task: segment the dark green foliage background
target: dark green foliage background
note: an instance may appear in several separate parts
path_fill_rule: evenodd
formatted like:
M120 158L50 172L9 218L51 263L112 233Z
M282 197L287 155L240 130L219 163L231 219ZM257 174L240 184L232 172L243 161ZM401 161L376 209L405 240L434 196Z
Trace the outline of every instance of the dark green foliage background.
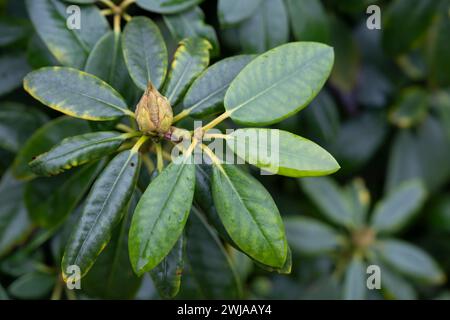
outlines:
M197 170L196 203L183 235L168 256L183 273L178 298L369 299L427 299L450 298L450 288L446 280L450 271L450 0L366 0L362 1L304 0L286 0L194 1L186 0L188 11L170 11L146 4L161 1L140 0L128 10L131 16L150 16L161 29L171 57L180 39L194 35L205 38L212 43L211 63L239 54L258 54L289 41L318 41L335 47L335 61L332 73L324 88L305 110L271 127L289 131L315 141L333 155L342 168L335 175L317 181L276 176L261 176L253 166L247 170L265 186L275 201L286 224L288 240L292 251L292 271L288 275L270 272L230 246L222 247L223 240L230 242L216 212L211 212L212 195L205 191L210 187L206 172ZM28 157L42 154L65 138L99 129L85 121L70 119L40 104L22 89L22 80L27 73L40 67L59 65L33 27L23 0L0 0L0 226L0 299L96 298L115 299L159 299L158 288L169 298L181 277L174 277L169 283L159 283L159 270L145 274L142 281L130 272L128 256L114 256L115 250L127 248L131 214L140 194L135 194L107 247L82 283L83 291L65 291L58 277L63 250L90 186L105 164L99 161L47 180L36 178L27 165ZM363 227L379 209L377 203L396 194L397 198L379 224L395 221L394 212L401 216L398 229L389 231L374 251L374 258L382 267L382 290L365 291L366 263L346 250L356 244L355 232ZM97 63L110 58L113 35L109 34L85 67L89 72L103 78L110 77L108 82L122 93L130 105L134 105L142 92L130 81L116 81L126 70L124 65L109 66L117 75L98 69ZM398 249L399 243L420 248L436 262L414 255L395 254L395 259L376 260ZM381 6L382 30L368 30L366 9L371 3ZM147 185L150 177L141 175L137 185ZM86 62L81 56L76 56L78 67L83 70ZM405 184L411 188L410 193L395 194ZM346 215L360 215L357 227L352 226L354 217L342 218ZM178 250L185 250L186 260L181 263ZM51 222L42 217L45 211L52 217ZM55 123L64 123L64 131L59 128Z

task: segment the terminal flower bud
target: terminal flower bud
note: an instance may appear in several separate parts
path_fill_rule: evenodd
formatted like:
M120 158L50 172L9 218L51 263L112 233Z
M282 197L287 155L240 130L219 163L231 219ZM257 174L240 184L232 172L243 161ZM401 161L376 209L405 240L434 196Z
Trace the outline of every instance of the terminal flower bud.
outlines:
M160 94L160 92L155 88L151 82L149 82L148 86L137 106L135 112L136 118L139 128L139 130L145 133L159 133L164 134L170 130L173 119L173 111L167 98Z

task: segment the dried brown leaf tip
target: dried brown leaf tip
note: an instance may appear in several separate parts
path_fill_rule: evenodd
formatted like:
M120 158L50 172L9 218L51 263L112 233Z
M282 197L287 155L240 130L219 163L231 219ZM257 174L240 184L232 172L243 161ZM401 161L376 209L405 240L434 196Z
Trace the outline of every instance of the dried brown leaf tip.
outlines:
M140 132L149 133L157 133L164 134L169 131L173 120L173 112L170 103L167 98L162 95L153 85L150 81L147 88L137 106L135 113Z

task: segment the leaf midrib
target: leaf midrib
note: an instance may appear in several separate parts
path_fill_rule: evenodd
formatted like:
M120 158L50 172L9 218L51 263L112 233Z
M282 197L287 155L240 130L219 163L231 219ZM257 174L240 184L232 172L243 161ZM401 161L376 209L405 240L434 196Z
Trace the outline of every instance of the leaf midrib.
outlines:
M225 170L219 170L222 172L229 183L232 189L236 194L238 197L239 202L240 202L249 214L248 214L252 219L257 226L259 231L267 242L271 248L276 257L277 255L277 250L273 247L272 243L267 237L267 236L263 230L262 230L260 225L247 207L243 201L243 200L238 192L235 188L231 180Z
M301 69L306 69L309 64L313 61L322 57L326 55L325 51L320 54L308 60L300 65L287 75L281 78L265 89L251 98L245 101L232 109L229 110L229 112L235 112L237 111L246 105L257 99L279 85L284 82L288 80Z

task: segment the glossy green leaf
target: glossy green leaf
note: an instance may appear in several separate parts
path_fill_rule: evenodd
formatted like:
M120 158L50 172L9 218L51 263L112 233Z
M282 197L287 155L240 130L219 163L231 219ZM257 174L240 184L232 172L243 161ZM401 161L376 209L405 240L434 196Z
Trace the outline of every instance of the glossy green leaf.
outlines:
M251 55L241 55L224 59L211 66L207 69L194 81L184 97L183 105L185 109L190 109L190 114L189 115L195 118L199 118L210 115L220 113L223 109L223 103L226 92L230 84L238 74L255 56Z
M122 40L123 53L127 67L134 82L141 90L146 90L148 82L152 82L155 87L159 89L162 85L166 76L168 61L168 54L164 40L157 25L150 19L146 17L134 17L126 26L123 33Z
M57 278L55 275L37 272L33 272L25 275L21 277L16 280L8 287L8 291L11 296L21 299L40 299L48 297L52 289L56 282Z
M333 251L341 245L341 237L337 232L327 225L320 222L314 219L305 217L291 217L284 220L287 238L289 243L293 250L305 254L319 254Z
M26 237L31 230L31 225L25 205L23 201L23 183L17 180L12 175L8 170L2 177L0 181L0 251L0 257L7 252L15 245Z
M35 224L47 228L51 228L59 226L74 210L91 186L96 177L104 165L104 162L97 162L86 166L72 172L56 177L35 179L27 183L24 196L29 215Z
M100 78L110 85L130 101L135 102L138 90L131 79L126 66L122 49L121 34L111 31L110 31L100 39L90 53L86 64L85 71ZM105 57L111 57L106 60Z
M225 97L225 109L231 114L231 118L238 123L250 125L265 125L278 122L294 114L306 106L317 94L324 84L332 68L334 56L332 47L317 43L304 42L285 44L259 56L247 65L230 85Z
M255 178L232 165L224 165L220 167L214 166L212 189L214 202L220 217L228 233L234 242L247 254L256 260L266 265L274 267L282 267L285 262L287 254L287 243L283 224L276 205L268 192Z
M272 129L238 129L231 134L232 139L226 140L228 146L241 158L249 163L269 172L276 174L293 177L318 176L331 174L335 172L340 168L338 164L330 154L318 145L309 140L282 130Z
M55 145L65 138L76 135L86 133L91 131L89 126L85 121L66 117L60 117L49 122L36 131L27 141L15 158L12 169L13 173L17 178L24 179L29 179L35 176L29 166L29 162L35 157L47 151Z
M126 207L132 195L136 183L140 165L140 161L138 153L133 150L128 150L120 153L110 162L95 182L86 200L80 220L73 230L71 237L67 245L64 256L62 260L62 265L63 277L67 276L65 273L68 266L73 265L79 266L82 278L89 270L110 239L114 229L122 218Z
M202 2L204 0L136 0L137 5L146 10L162 14L172 14L184 11Z
M121 95L105 82L94 76L74 69L61 67L46 67L30 73L24 78L24 87L27 92L42 103L51 108L73 117L89 120L100 121L112 120L125 115L135 116L127 107L126 103Z
M445 279L445 275L433 259L423 250L415 246L399 240L390 239L381 241L377 244L377 250L382 260L400 273L413 278L432 284L441 284Z
M46 176L56 175L70 169L101 158L110 154L117 150L120 146L131 135L113 131L88 133L81 135L66 138L47 152L40 155L29 164L33 172L39 175Z
M328 42L330 34L330 28L328 18L325 10L320 0L287 0L287 7L290 18L293 34L296 40L301 41L309 41Z
M395 190L384 199L376 205L375 211L371 223L372 227L379 232L388 233L393 233L399 231L411 220L413 216L420 208L424 203L426 192L421 182L416 180L416 181L407 182L403 184Z
M0 147L4 148L12 152L17 153L21 147L25 144L26 140L32 135L34 131L38 129L42 124L48 120L47 116L38 110L32 107L27 107L21 104L15 103L2 103L0 106Z
M171 163L161 174L152 181L141 198L135 211L130 231L129 242L130 259L134 270L136 274L141 275L157 266L170 251L180 237L189 214L193 199L195 184L195 167L192 163L192 157L180 158L175 162Z
M163 93L168 99L172 106L176 105L182 98L188 88L191 84L209 64L209 50L211 49L211 45L207 40L199 38L187 38L181 42L174 55L169 74L163 89Z
M205 17L201 7L193 7L193 8L174 15L163 15L164 21L171 33L173 37L177 42L189 37L199 37L208 40L213 47L211 56L218 56L220 51L219 44L216 33L213 27L205 23Z
M188 277L190 277L201 298L206 299L235 299L241 297L241 285L234 266L228 254L219 239L217 235L206 222L197 209L193 207L187 227L187 238L186 251L189 267Z
M24 76L31 70L29 66L23 53L9 53L0 55L0 96L10 92L19 87Z
M62 65L82 69L90 52L99 39L109 30L109 26L105 17L101 15L100 11L96 6L90 5L80 7L81 25L81 29L68 28L66 24L69 16L66 12L68 5L56 0L27 0L26 2L29 15L38 34L45 43L51 52Z
M163 298L168 299L174 298L178 293L180 289L184 266L185 244L186 240L183 234L182 234L166 257L154 268L150 272L153 282L158 291L159 295Z
M289 33L288 14L283 0L264 0L252 16L243 22L239 27L239 40L244 53L261 53L287 42L289 38Z
M419 88L410 88L403 91L399 97L397 102L394 106L389 115L391 121L396 125L401 128L408 128L413 126L422 121L426 117L428 108L428 99L427 92Z
M286 275L290 274L292 270L292 253L290 248L288 245L287 250L286 259L284 264L280 267L274 267L263 264L253 259L252 260L255 264L257 266L263 270L269 272L275 272L279 274Z
M405 52L412 48L416 42L426 31L432 20L438 1L403 0L395 0L390 3L383 17L383 44L386 50L391 54L397 55ZM406 15L409 19L404 19ZM398 23L399 21L403 21L403 23Z
M343 298L347 300L361 300L365 299L366 293L366 269L365 265L360 257L354 257L351 261L347 268L344 281L343 288Z
M2 16L0 19L0 46L5 46L13 44L22 39L25 38L30 31L30 29L26 21L20 19L8 18Z
M130 263L128 249L128 233L130 226L133 213L141 193L136 191L135 192L129 203L124 210L125 211L123 220L119 226L114 230L111 240L99 256L94 265L82 281L82 289L90 295L88 296L106 299L133 299L141 283L142 278L138 278L133 271Z
M254 12L259 8L263 0L248 0L244 1L238 0L219 0L218 5L218 16L222 27L226 27L230 26L235 25L252 16Z
M304 191L320 210L320 213L331 221L339 225L350 227L353 223L353 217L350 205L342 191L336 183L332 179L324 177L319 178L305 178L299 180Z

